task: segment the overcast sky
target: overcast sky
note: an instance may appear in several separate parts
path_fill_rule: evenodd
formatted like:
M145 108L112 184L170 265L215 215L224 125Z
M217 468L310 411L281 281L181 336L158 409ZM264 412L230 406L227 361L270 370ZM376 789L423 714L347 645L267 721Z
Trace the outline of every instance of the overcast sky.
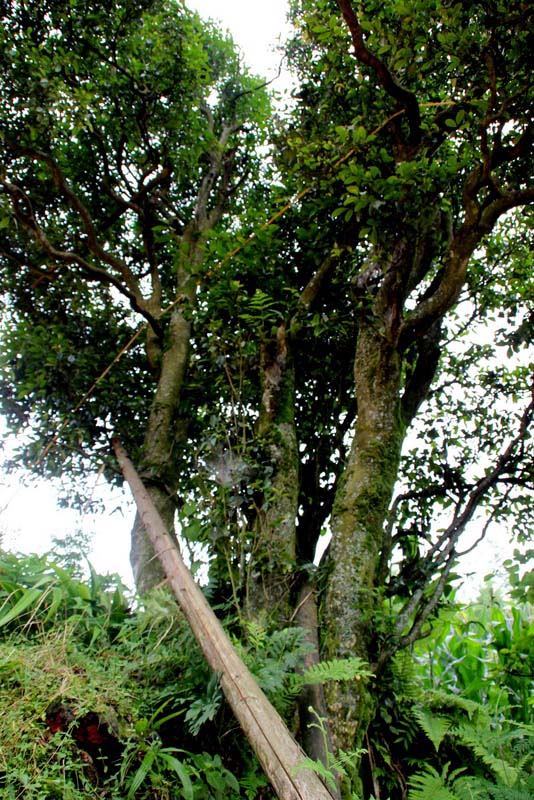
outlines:
M265 2L252 2L252 0L186 0L188 6L198 11L203 18L209 18L219 21L224 28L228 28L237 44L244 54L244 60L251 69L269 78L276 74L281 55L275 51L276 46L283 38L288 29L286 18L288 4L287 0L269 0Z

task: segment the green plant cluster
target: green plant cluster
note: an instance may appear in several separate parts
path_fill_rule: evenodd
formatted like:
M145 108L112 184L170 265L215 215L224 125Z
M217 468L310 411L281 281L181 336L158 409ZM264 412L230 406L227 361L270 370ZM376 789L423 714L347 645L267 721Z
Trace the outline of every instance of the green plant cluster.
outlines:
M210 670L171 594L166 589L156 589L143 600L143 606L131 608L132 600L118 578L98 575L91 567L85 579L69 551L57 563L49 556L23 556L0 551L0 713L3 723L0 733L0 796L10 799L49 800L56 798L162 799L213 800L274 797L267 781L224 700L217 676ZM292 627L270 631L267 626L229 618L225 620L240 653L260 685L279 712L290 721L296 699L304 683L359 679L370 675L358 658L323 663L302 671L303 656L309 651L302 628Z
M465 607L452 601L440 613L427 637L416 643L414 650L398 653L387 670L382 687L383 702L369 735L369 780L374 779L390 797L405 800L477 798L483 800L526 800L534 795L534 652L532 648L534 621L532 605L516 604L496 597L491 590L484 590L479 601Z
M77 568L54 562L49 556L21 556L0 552L0 796L8 799L95 798L218 800L224 798L272 798L272 791L224 701L216 674L211 673L174 600L165 589L154 590L138 608L117 578L103 577L91 570L85 579ZM534 790L533 642L534 622L530 605L511 606L487 592L484 601L465 607L451 603L441 611L430 636L396 656L380 680L381 708L368 736L363 757L369 768L365 798L377 797L376 790L394 800L477 798L484 800L527 800ZM271 631L263 624L225 619L239 652L274 705L290 722L295 700L303 684L371 679L371 674L357 658L323 663L304 671L301 662L309 648L299 627ZM338 752L327 765L308 761L329 785L363 755ZM319 716L316 727L325 730Z
M101 576L92 571L85 581L45 557L17 556L2 552L0 561L0 796L9 800L35 800L103 798L218 800L223 798L260 797L266 781L223 706L216 677L211 675L180 612L166 591L155 591L141 608L130 609L131 600L118 579ZM227 745L220 744L223 733L228 734Z

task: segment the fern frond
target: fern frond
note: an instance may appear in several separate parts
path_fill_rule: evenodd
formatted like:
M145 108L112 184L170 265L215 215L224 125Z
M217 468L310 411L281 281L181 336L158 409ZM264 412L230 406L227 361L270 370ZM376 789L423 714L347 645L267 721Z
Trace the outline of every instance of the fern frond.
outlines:
M395 654L391 662L391 667L393 675L401 687L402 697L415 703L421 700L422 692L420 681L417 675L415 661L411 652L406 649Z
M465 800L465 796L458 794L455 790L454 782L462 770L456 770L448 775L449 764L446 764L440 775L432 766L428 766L425 770L416 774L410 778L409 783L410 789L408 795L408 800L442 800Z
M294 774L305 769L309 769L319 776L332 791L335 791L337 786L336 781L333 773L333 769L325 766L321 761L312 759L306 756L300 760L298 764L292 770Z
M365 748L361 748L357 750L352 750L347 752L341 749L338 750L336 757L331 760L331 768L343 774L347 774L347 772L354 768L354 765L358 763L362 756L368 752Z
M252 648L256 650L264 649L268 636L266 628L261 624L252 620L247 620L243 622L247 641Z
M450 729L452 724L451 720L445 717L438 715L432 713L416 707L413 712L421 728L434 746L437 753L446 734Z
M309 668L302 673L302 680L304 684L322 684L328 681L359 680L373 677L373 673L368 669L366 663L357 657L343 659L336 659L328 661L324 661Z
M438 707L442 712L446 709L459 709L466 712L469 718L472 719L479 716L489 721L486 708L479 703L447 691L436 689L425 692L425 704L434 707Z
M519 785L512 787L503 786L502 784L496 784L488 780L482 779L476 779L475 786L481 790L481 794L476 796L482 800L531 800L534 795L534 781L528 782L523 782Z
M470 748L505 786L512 787L516 783L518 776L518 770L513 766L502 758L498 757L487 748L483 743L484 739L481 736L481 729L468 724L461 724L455 727L455 733L462 744Z

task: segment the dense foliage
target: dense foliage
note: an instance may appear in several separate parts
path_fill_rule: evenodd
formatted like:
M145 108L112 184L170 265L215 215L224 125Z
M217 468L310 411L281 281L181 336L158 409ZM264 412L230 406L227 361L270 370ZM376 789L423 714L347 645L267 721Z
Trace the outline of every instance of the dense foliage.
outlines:
M404 796L409 777L413 799L441 785L443 798L459 792L460 763L440 761L440 751L467 748L469 724L494 725L475 706L443 705L438 694L425 698L397 724L411 726L407 743L425 734L438 754L418 776L403 767L397 783L385 771L405 755L384 731L397 699L395 672L446 602L469 525L481 539L490 525L511 526L520 544L531 537L534 478L531 447L534 292L532 265L533 154L532 7L518 0L364 2L295 0L290 7L294 31L285 49L299 82L291 110L271 119L264 85L244 71L230 41L175 0L99 4L84 0L3 4L0 134L0 286L5 299L2 403L11 425L31 433L22 460L46 474L69 474L82 495L80 476L98 467L117 480L108 437L119 434L167 526L206 566L212 603L238 619L238 642L252 630L304 630L308 657L333 665L352 657L368 663L374 680L333 681L298 696L299 738L325 771L337 760L336 796ZM139 590L147 591L163 577L138 517L132 531L132 560ZM489 798L498 773L474 748L474 777L486 780ZM318 567L315 552L325 532L332 538ZM512 571L518 594L532 578ZM513 722L528 727L529 693L523 715ZM381 744L362 757L370 734ZM527 785L520 766L516 791Z
M189 630L168 593L160 588L147 597L143 607L133 609L120 581L93 573L85 579L46 556L16 556L0 553L0 707L3 723L0 733L0 788L6 800L48 798L188 798L195 800L273 797L263 776L224 704L216 677L210 674ZM452 605L439 617L432 638L418 645L414 657L401 655L393 663L380 715L369 733L366 778L375 797L437 797L528 798L533 786L532 672L534 668L532 607L512 607L488 594L486 601L460 610ZM239 636L239 647L258 680L281 712L291 719L292 702L301 684L297 673L307 649L303 631L296 628L271 633L257 624L239 625L235 617L225 617L228 630ZM344 671L323 664L308 680L342 680ZM328 768L344 770L355 755L346 754ZM315 767L329 777L320 763Z

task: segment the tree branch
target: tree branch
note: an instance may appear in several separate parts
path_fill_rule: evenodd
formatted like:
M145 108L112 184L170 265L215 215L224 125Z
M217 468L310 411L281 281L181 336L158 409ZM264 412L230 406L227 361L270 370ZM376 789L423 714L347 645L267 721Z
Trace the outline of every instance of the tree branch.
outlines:
M469 495L463 510L457 510L451 523L426 554L421 572L428 577L442 567L438 581L431 593L430 597L425 598L425 591L428 587L428 581L416 589L397 616L394 631L389 642L383 649L379 657L379 664L383 665L396 651L412 644L420 635L423 626L441 598L448 577L457 557L456 548L459 538L479 507L483 499L494 488L515 459L516 450L524 442L534 414L534 383L530 402L522 414L517 434L498 459L493 468L476 483ZM415 613L416 617L407 634L401 635Z
M319 295L323 286L334 270L338 263L339 257L330 254L323 260L302 291L299 297L296 310L290 322L290 329L293 333L293 328L308 311L313 303Z
M92 264L77 253L58 249L51 243L36 219L30 199L20 187L6 180L4 176L0 175L0 183L10 197L15 216L27 230L31 232L37 242L48 255L66 265L75 264L84 271L88 279L112 285L124 296L128 299L133 309L139 313L147 320L158 336L162 336L163 332L160 323L147 311L143 298L126 288L122 281L106 270Z
M364 42L362 29L350 0L338 0L338 4L351 34L356 59L361 63L371 68L388 94L393 98L405 109L410 129L410 145L418 145L421 140L421 122L419 106L416 96L411 92L402 87L393 77L386 65L377 57L367 49Z
M449 249L442 275L435 291L429 296L425 297L414 310L405 317L400 326L400 335L409 338L419 331L423 330L433 323L437 318L444 315L455 303L465 282L469 260L482 239L492 231L499 217L514 208L534 202L534 186L507 193L489 201L484 205L479 202L478 193L485 183L481 178L482 171L479 166L468 177L464 191L465 220L455 235Z

